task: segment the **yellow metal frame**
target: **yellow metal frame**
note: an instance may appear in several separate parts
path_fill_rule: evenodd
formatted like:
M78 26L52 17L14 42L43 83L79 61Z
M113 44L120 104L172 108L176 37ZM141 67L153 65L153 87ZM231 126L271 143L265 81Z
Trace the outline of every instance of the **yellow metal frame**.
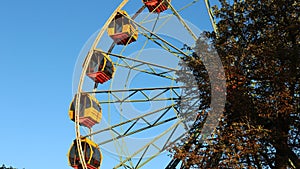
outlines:
M75 114L75 123L76 141L79 150L78 152L80 160L83 166L83 169L87 169L82 150L81 143L81 138L79 120L79 112L80 104L79 100L80 98L80 94L79 97L75 105ZM128 1L129 0L123 0L113 13L108 19L101 30L100 31L95 40L90 50L91 51L95 50L98 43L99 43L100 39L104 33L109 24L113 19L116 13L123 8ZM84 63L78 86L78 88L77 92L80 93L82 92L82 88L84 80L88 65ZM89 62L91 60L92 54L93 53L89 52L85 60Z

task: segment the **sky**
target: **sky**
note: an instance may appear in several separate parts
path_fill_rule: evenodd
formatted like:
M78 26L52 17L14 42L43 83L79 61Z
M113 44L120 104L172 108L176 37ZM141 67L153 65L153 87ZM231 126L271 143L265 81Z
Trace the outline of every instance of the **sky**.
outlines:
M1 117L0 128L0 165L12 166L19 169L25 168L28 169L69 169L67 158L68 149L72 141L75 137L74 127L74 123L70 121L67 113L73 96L72 89L72 82L73 72L77 57L81 49L90 36L96 31L101 28L106 20L121 1L113 0L108 1L92 0L88 1L72 0L54 0L48 1L28 0L24 1L18 0L2 0L0 3L0 76L1 80L0 87L0 113ZM193 17L189 20L198 19L197 17ZM204 27L209 28L208 23Z

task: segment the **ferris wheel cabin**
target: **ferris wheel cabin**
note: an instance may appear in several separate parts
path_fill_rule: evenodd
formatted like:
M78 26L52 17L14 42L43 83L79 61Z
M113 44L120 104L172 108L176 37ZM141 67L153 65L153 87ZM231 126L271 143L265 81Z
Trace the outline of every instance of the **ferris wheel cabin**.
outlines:
M147 8L148 8L149 12L153 12L158 13L162 12L168 9L169 5L168 2L170 2L170 0L143 0L143 2Z
M136 26L130 21L129 16L126 11L122 10L120 10L116 15L108 27L108 35L113 39L116 44L121 45L126 45L131 43L137 40L138 36L138 32Z
M102 118L102 110L98 101L96 98L88 94L84 93L80 95L80 101L79 120L79 124L88 128L90 128L94 125L100 122ZM69 111L69 116L71 120L75 122L75 108L77 97L77 95L76 95L71 103Z
M103 157L98 145L94 142L87 138L83 138L85 139L81 139L81 144L84 155L84 159L87 165L87 168L90 169L99 169L102 162ZM69 164L69 165L75 169L81 169L83 168L79 157L77 145L76 141L75 139L69 150L68 156Z
M95 83L99 83L103 84L105 82L109 80L113 77L115 70L113 63L110 58L109 56L102 52L98 51L94 51L92 55L92 57L88 65L86 75L92 79Z

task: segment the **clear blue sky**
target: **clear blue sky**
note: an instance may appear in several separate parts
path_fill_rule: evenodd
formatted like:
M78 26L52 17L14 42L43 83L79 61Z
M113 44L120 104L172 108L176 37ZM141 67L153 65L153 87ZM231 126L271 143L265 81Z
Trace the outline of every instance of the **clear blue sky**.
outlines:
M20 169L24 168L29 169L69 169L67 158L67 153L70 145L75 136L74 129L74 124L68 118L67 113L72 96L72 81L73 71L77 57L82 47L88 38L97 30L101 27L121 0L111 0L107 1L97 0L84 1L80 0L53 0L49 1L31 0L2 0L0 3L0 76L1 80L0 87L0 112L1 116L0 129L0 165L4 164L8 166L12 166ZM206 12L203 8L201 12ZM195 17L190 19L199 19Z

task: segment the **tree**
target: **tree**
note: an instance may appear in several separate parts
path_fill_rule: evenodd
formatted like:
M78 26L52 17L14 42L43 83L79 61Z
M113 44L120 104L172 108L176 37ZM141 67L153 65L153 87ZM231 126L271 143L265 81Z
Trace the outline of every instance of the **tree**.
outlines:
M300 35L299 31L300 25L299 15L300 11L300 4L295 0L268 0L236 1L229 3L224 0L220 0L221 7L214 7L214 14L217 21L218 32L207 32L199 38L193 56L183 58L197 79L201 100L199 107L199 116L189 134L183 141L172 149L175 159L180 159L183 163L182 168L300 168L300 70ZM209 80L208 73L202 61L210 56L204 56L208 43L213 44L222 62L225 71L226 85L226 102L223 117L215 131L207 140L201 140L202 134L195 136L195 131L201 130L209 112L211 96L210 90L214 87Z
M9 168L8 168L3 164L0 168L1 169L16 169L10 166Z

